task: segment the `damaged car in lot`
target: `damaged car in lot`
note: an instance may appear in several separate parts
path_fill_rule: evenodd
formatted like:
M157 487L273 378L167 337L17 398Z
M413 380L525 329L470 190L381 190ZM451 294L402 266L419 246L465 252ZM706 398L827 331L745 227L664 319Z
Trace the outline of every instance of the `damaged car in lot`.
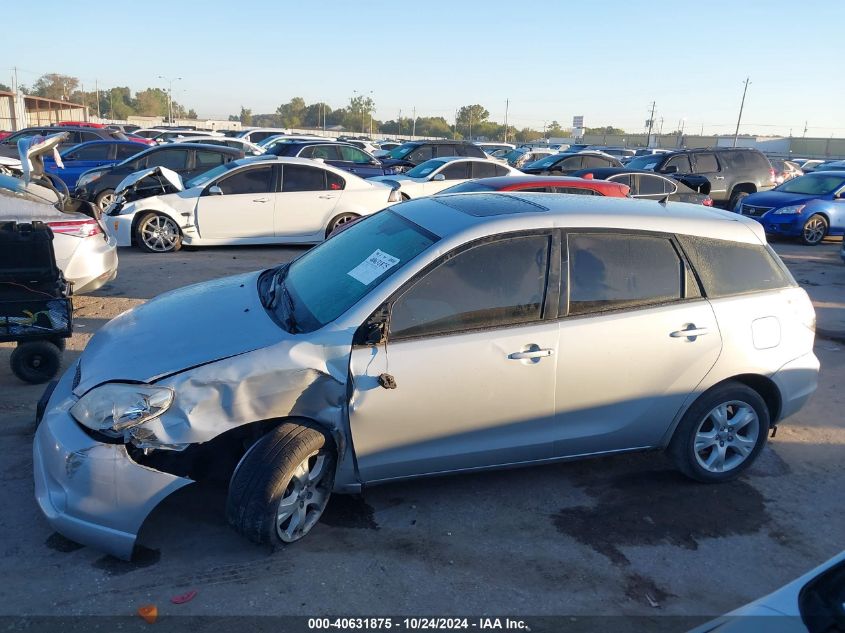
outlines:
M308 159L268 155L241 159L222 165L184 182L177 174L160 167L137 172L118 185L116 202L107 209L103 219L120 247L134 245L145 251L162 253L178 251L182 245L201 246L244 244L316 243L322 241L340 226L372 213L400 200L398 188L365 180L341 169ZM151 195L151 189L163 190L162 195Z
M767 244L758 223L698 205L671 205L617 198L539 194L471 193L420 199L396 205L363 219L286 265L170 291L113 319L95 334L77 363L42 398L33 449L36 500L51 526L68 538L128 558L144 519L166 496L198 480L213 477L229 482L225 517L235 530L254 542L289 543L301 539L318 521L332 492L357 492L367 485L415 477L548 462L634 450L665 449L683 473L702 482L720 483L735 478L755 460L773 426L802 407L816 387L819 364L813 352L815 314L811 302Z

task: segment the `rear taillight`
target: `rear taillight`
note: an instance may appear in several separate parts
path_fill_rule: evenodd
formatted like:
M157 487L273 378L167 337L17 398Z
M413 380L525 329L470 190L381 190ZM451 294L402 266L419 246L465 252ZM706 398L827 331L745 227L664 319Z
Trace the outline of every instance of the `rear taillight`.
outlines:
M88 220L76 221L60 221L47 223L53 232L57 234L70 235L76 237L85 238L100 234L102 231L97 221L93 219Z
M705 206L712 207L713 205L713 200L711 197L707 196L702 200L702 204Z

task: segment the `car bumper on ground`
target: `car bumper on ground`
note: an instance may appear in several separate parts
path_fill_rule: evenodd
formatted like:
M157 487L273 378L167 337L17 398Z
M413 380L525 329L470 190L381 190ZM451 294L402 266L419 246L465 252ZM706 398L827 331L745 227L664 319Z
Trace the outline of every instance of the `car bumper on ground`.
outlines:
M779 419L785 419L801 409L817 388L820 363L814 353L810 352L786 364L777 371L772 377L779 390L781 397L781 410Z
M193 481L139 465L130 458L124 445L102 443L88 435L69 414L69 409L76 400L70 389L75 368L71 368L56 385L36 432L33 447L33 462L36 500L49 524L57 531L69 539L98 549L127 560L131 557L138 532L147 516L166 496Z

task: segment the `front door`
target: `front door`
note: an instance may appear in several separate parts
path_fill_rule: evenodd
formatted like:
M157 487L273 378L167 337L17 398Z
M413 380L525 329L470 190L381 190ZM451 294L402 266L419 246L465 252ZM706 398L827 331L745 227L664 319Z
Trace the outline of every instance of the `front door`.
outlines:
M206 188L198 199L196 211L196 221L200 236L204 239L265 238L274 236L275 177L273 165L260 165L241 169L214 182ZM212 193L216 186L222 193Z
M390 314L386 345L354 347L350 367L353 385L349 408L350 429L360 474L364 482L537 460L551 456L555 391L555 365L558 349L558 326L554 320L544 320L547 310L546 289L552 240L548 234L524 236L503 236L450 253L440 263L417 278L388 303ZM377 382L381 374L388 374L395 382L395 389L386 389Z
M560 350L557 373L557 429L555 452L558 457L657 446L683 403L714 365L722 346L717 320L709 303L701 295L670 237L657 234L585 232L568 234L568 307L567 316L560 320Z

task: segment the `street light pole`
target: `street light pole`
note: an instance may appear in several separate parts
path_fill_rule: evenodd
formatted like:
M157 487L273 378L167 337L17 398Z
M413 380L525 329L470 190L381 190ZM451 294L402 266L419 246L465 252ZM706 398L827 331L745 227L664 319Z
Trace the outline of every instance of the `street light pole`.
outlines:
M747 77L744 83L744 88L738 118L734 139L733 143L733 147L737 146L740 125L742 114L744 107L744 103L747 91L748 86L750 82L750 78Z
M172 86L174 81L178 81L183 79L180 77L170 78L163 76L158 76L158 78L167 81L169 85L168 90L168 104L169 122L172 126L173 122L172 94Z

